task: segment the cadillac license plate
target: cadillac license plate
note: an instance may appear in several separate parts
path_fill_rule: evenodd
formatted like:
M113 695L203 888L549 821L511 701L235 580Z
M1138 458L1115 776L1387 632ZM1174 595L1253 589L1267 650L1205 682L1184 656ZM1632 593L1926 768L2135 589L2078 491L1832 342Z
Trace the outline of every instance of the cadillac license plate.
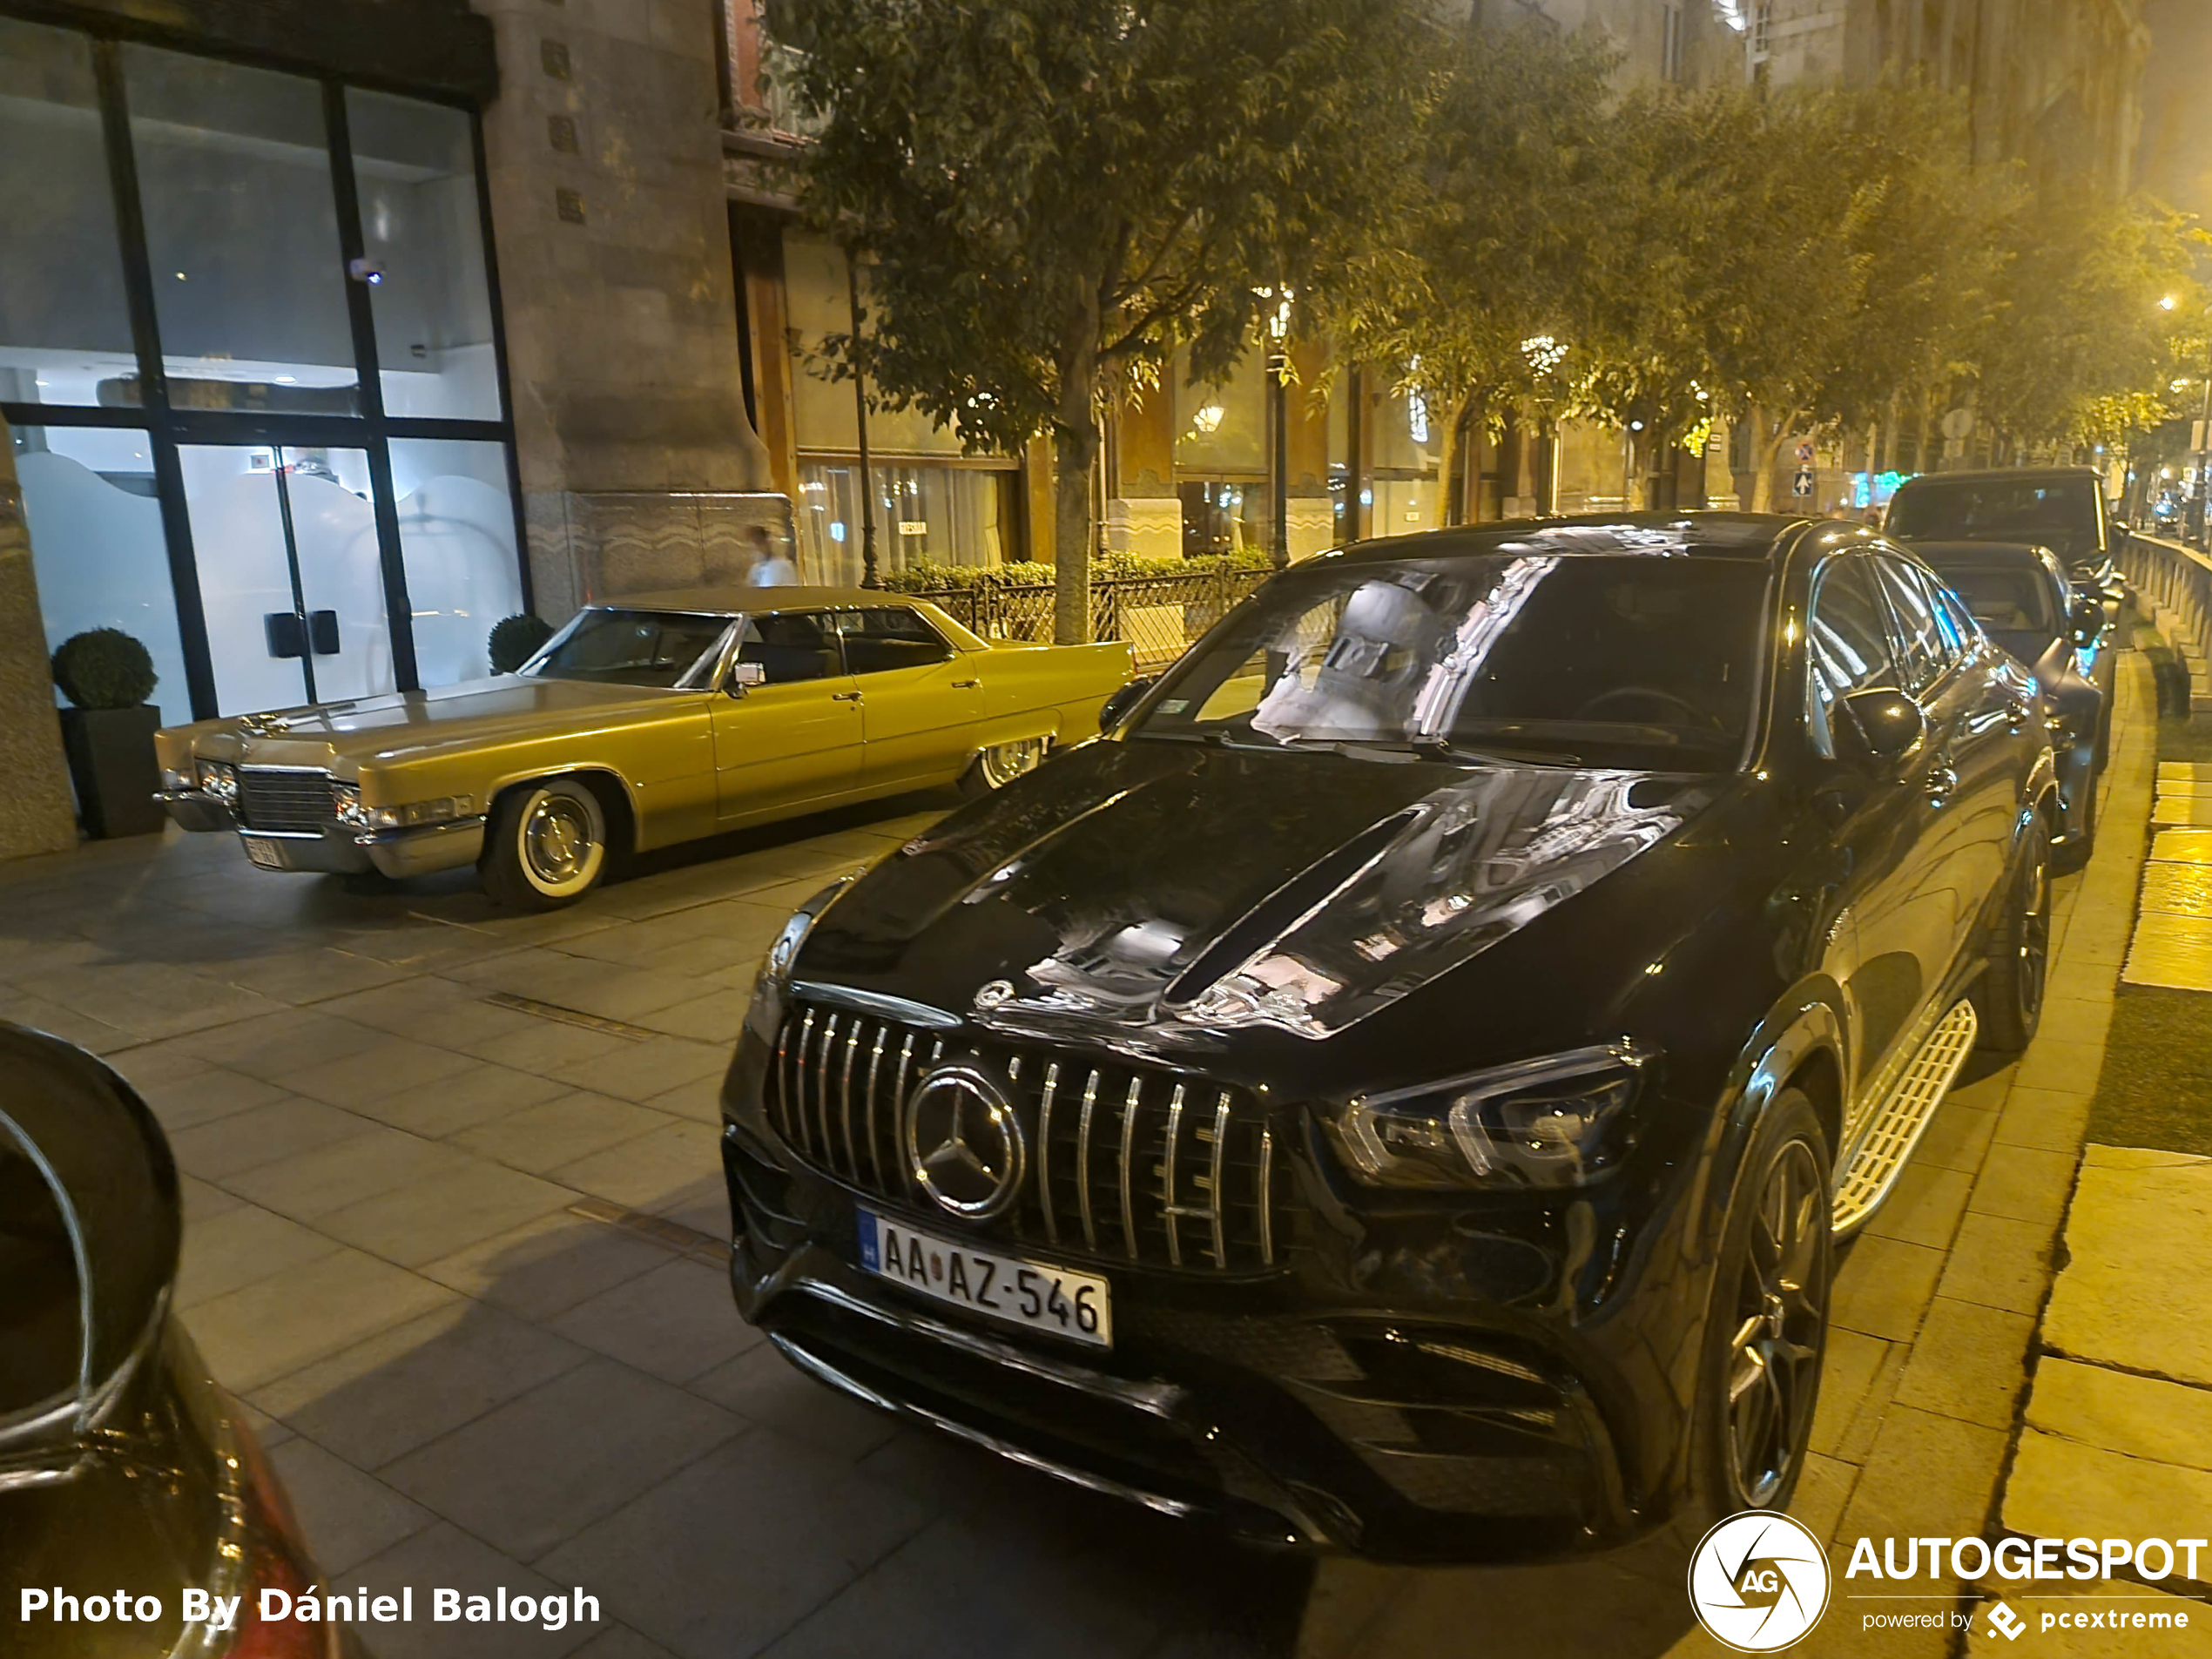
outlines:
M280 870L287 868L288 864L284 850L279 843L270 838L248 836L243 838L246 853L252 863L264 868Z
M862 1209L857 1211L858 1239L862 1266L871 1272L896 1280L916 1291L1008 1323L1103 1348L1112 1346L1109 1290L1104 1278L976 1249L922 1233Z

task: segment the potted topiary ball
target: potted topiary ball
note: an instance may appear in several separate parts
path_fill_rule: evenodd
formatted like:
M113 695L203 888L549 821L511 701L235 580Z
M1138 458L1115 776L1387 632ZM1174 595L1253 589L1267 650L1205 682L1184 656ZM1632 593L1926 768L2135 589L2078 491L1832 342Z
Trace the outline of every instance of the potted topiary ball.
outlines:
M59 711L66 754L87 834L95 839L158 833L165 823L165 811L154 797L160 783L153 738L160 722L159 711L146 703L158 678L145 644L118 629L102 628L77 634L63 643L52 658L52 676L71 705Z
M490 666L494 674L515 673L555 632L550 624L534 614L523 613L506 617L494 626L487 644Z

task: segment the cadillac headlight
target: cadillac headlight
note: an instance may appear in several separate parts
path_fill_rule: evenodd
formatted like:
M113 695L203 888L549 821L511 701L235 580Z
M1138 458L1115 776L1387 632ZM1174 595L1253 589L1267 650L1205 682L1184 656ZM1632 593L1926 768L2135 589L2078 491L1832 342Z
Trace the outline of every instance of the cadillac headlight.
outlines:
M1374 1185L1419 1188L1505 1186L1556 1188L1582 1184L1617 1163L1632 1140L1622 1118L1648 1082L1655 1055L1624 1042L1585 1049L1476 1073L1445 1082L1357 1098L1343 1106L1331 1123L1332 1136L1355 1177Z
M231 763L198 759L194 763L199 788L210 796L227 805L235 805L238 795L236 769Z
M339 822L350 827L367 830L408 828L438 824L474 814L476 806L473 795L449 796L389 806L364 806L361 802L359 786L341 782L331 786Z

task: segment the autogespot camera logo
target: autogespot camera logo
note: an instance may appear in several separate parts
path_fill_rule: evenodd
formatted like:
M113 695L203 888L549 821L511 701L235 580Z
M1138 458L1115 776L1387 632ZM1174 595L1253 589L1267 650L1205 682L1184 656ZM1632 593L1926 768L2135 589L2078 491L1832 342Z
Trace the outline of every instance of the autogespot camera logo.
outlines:
M1740 1651L1763 1653L1785 1649L1809 1633L1822 1616L1830 1594L1830 1570L1823 1546L1806 1528L1784 1514L1750 1510L1723 1521L1706 1534L1691 1557L1688 1586L1689 1598L1699 1622L1718 1642Z

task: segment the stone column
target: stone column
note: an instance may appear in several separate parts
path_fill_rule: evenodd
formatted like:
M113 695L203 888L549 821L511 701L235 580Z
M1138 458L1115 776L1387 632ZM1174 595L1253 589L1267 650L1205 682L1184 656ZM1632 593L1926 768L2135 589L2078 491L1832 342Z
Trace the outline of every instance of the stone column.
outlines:
M1117 410L1117 479L1107 506L1109 545L1113 551L1152 557L1176 557L1182 553L1182 512L1174 469L1173 391L1166 379L1171 370L1163 372L1162 384L1132 395Z
M1291 560L1302 559L1330 547L1336 539L1334 505L1329 489L1328 405L1313 393L1327 367L1327 352L1318 343L1300 341L1291 347L1294 383L1287 388L1285 402L1287 436L1287 553Z
M0 859L68 850L78 844L73 800L63 752L44 627L8 425L0 419Z
M592 595L691 582L724 561L699 542L732 516L703 513L679 496L772 489L770 457L745 417L720 130L715 0L473 0L496 30L502 92L484 117L489 179L531 565L539 610L556 621Z

